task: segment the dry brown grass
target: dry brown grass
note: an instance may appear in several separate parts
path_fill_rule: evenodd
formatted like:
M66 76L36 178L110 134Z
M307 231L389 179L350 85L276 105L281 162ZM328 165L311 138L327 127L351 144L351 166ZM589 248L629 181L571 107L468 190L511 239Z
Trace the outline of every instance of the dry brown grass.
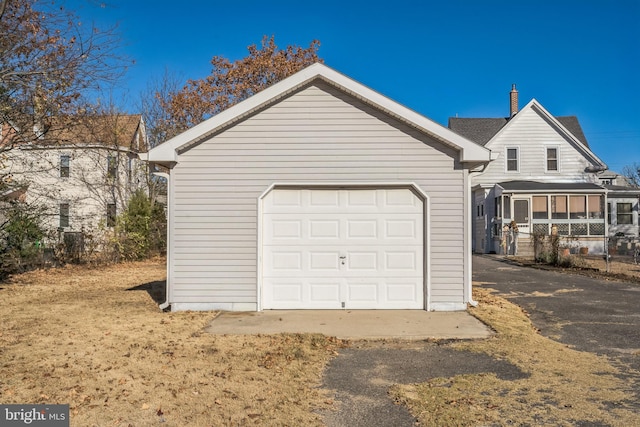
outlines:
M161 313L147 292L127 290L150 282L165 280L164 260L91 269L70 266L59 270L39 271L17 276L9 284L0 284L0 403L70 403L72 426L151 426L322 425L316 410L333 407L330 395L319 388L322 371L342 343L319 335L213 336L202 332L215 313ZM639 417L625 406L628 385L614 375L618 372L602 357L573 350L539 335L520 308L480 288L474 290L481 304L471 312L498 332L496 336L487 340L452 344L461 350L486 353L509 361L531 375L527 379L508 381L489 374L437 378L423 384L393 386L392 393L397 400L408 405L423 425L513 425L540 424L569 425L581 420L617 425L640 425Z
M71 266L56 270L38 271L16 276L9 284L0 284L0 403L70 403L72 426L125 426L320 425L321 421L314 410L331 406L331 401L319 387L322 371L340 343L335 340L317 335L241 336L214 336L201 332L216 313L161 313L147 292L127 290L152 281L165 280L164 259L95 269Z
M640 416L625 406L625 401L633 398L628 384L616 376L617 370L611 366L606 358L573 350L564 345L546 338L537 333L526 314L518 307L482 288L475 288L474 294L480 302L479 306L471 310L472 314L495 329L498 334L484 341L464 342L453 344L457 349L475 352L483 352L497 358L509 361L531 376L525 379L515 380L501 380L494 374L464 375L448 378L436 378L426 383L395 386L392 392L397 400L408 405L423 425L575 425L582 422L603 423L607 425L622 426L640 425Z
M571 255L566 259L566 263L574 266L565 268L544 264L536 263L532 258L526 257L513 257L512 260L523 265L528 266L552 270L557 270L569 273L583 274L587 276L600 278L606 280L620 280L640 284L640 264L636 264L628 260L625 261L614 259L610 261L608 266L603 256L585 256Z

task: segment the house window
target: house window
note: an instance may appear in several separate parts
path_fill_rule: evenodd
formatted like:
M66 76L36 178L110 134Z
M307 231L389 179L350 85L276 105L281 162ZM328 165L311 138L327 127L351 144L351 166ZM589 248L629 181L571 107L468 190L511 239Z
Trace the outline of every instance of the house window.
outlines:
M618 225L625 224L633 224L632 203L617 203L616 208L616 217Z
M585 196L570 196L570 219L582 219L586 218L586 205Z
M127 181L129 184L132 183L133 179L133 160L130 156L128 159L127 166Z
M548 219L547 196L532 196L533 219Z
M69 203L61 203L59 206L59 215L60 219L59 224L60 228L69 227L70 221L70 207Z
M504 210L504 214L503 218L511 218L511 213L510 196L503 196L504 204L503 203Z
M568 219L567 200L567 196L551 196L551 215L552 219Z
M496 197L494 200L494 210L495 216L501 218L502 216L502 198L500 197Z
M70 156L68 155L61 155L60 158L60 177L66 178L70 176Z
M546 167L548 172L556 172L559 170L558 165L558 147L547 147L546 152Z
M117 164L116 157L113 155L109 155L107 159L107 177L110 179L114 179L116 176L117 168Z
M116 224L116 204L114 203L109 203L111 204L107 204L107 218L106 223L107 227L114 227Z
M588 207L588 218L593 219L599 219L604 217L604 211L603 213L604 203L604 197L600 195L587 195Z
M507 152L506 159L507 163L506 165L507 171L513 171L517 172L519 170L518 153L518 148L507 148Z
M611 211L612 207L611 203L607 203L607 222L610 226L611 224L611 220L612 216Z

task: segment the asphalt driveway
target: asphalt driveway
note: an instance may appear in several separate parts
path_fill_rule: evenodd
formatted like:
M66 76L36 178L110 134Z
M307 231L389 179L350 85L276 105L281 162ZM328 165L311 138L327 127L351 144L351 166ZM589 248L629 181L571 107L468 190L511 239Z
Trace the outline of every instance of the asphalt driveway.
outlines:
M473 284L495 289L499 294L524 308L529 313L533 323L543 335L581 350L608 356L628 382L640 399L640 285L636 284L590 278L585 276L525 267L497 256L473 256ZM331 362L325 372L323 387L335 390L339 410L322 414L327 426L411 426L416 422L406 408L394 404L386 393L390 384L420 382L435 377L448 377L468 373L493 372L501 378L508 379L523 378L525 374L509 363L480 354L471 354L454 350L445 342L415 342L373 342L354 345L340 351L340 355Z
M543 335L579 350L608 356L614 365L620 369L621 376L630 381L640 403L640 284L600 279L576 274L525 267L499 256L482 255L473 257L473 279L475 285L496 289L500 295L520 306L528 312L533 323Z
M493 256L473 256L473 276L474 284L498 290L500 295L519 305L529 313L534 324L543 335L581 350L606 355L630 364L638 370L640 366L640 285L618 281L593 278L578 274L565 273L521 266L501 257Z

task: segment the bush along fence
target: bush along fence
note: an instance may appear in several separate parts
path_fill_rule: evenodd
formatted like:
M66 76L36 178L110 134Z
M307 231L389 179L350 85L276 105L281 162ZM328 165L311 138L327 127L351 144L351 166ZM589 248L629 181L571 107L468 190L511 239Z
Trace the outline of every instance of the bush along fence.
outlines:
M561 236L557 234L548 235L539 233L532 234L531 242L533 249L533 256L536 262L546 263L553 265L571 267L582 266L582 263L577 255L584 256L589 255L588 248L581 247L577 244L577 240L569 236ZM640 264L640 237L632 236L617 235L606 238L604 242L606 250L605 253L598 254L590 254L593 256L601 256L607 263L607 270L609 270L608 263L619 262Z
M631 263L640 264L640 237L636 236L616 235L608 237L608 250L609 260Z
M157 255L163 255L166 251L166 219L163 205L152 204L144 192L138 192L133 196L124 212L117 218L114 227L101 226L98 230L65 231L61 228L47 234L36 215L26 215L19 206L13 211L9 209L0 232L0 280L9 275L38 268L59 266L68 263L105 263L138 260Z

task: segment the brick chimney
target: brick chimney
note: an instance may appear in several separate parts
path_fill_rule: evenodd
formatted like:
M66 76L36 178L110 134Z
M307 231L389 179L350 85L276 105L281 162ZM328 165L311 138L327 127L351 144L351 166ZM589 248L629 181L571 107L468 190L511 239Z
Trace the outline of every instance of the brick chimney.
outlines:
M510 116L508 117L513 117L518 111L518 92L516 89L516 84L512 84L512 89L510 93Z

